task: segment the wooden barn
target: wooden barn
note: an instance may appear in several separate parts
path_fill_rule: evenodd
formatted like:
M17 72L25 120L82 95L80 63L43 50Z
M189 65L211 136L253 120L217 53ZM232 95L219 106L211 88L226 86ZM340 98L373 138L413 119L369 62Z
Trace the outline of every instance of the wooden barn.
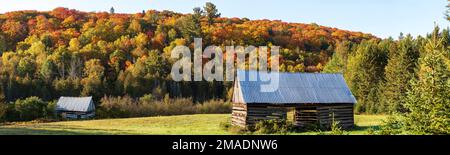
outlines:
M354 104L356 104L356 100L349 89L342 75L342 74L304 73L292 73L252 71L248 71L238 70L234 85L233 96L232 124L238 126L244 127L253 125L259 121L273 119L286 119L288 109L295 109L293 116L294 125L302 127L309 125L318 125L326 128L330 127L333 121L338 121L343 128L351 128L354 124ZM269 82L260 79L267 79L277 77L279 82L271 87L276 87L275 91L267 92L261 91L261 85L268 86ZM249 74L257 75L257 80L249 80Z
M56 111L57 115L67 119L82 119L91 118L95 116L95 106L93 102L92 97L60 97L57 103L55 111Z

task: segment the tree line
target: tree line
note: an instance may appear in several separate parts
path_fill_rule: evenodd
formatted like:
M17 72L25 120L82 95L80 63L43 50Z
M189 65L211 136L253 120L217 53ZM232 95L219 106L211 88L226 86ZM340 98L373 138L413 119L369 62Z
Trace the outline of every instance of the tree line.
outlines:
M417 80L421 76L420 67L425 63L423 59L431 54L442 56L442 68L443 76L448 76L449 50L448 50L450 39L449 29L445 29L441 31L436 27L433 32L425 37L420 36L414 39L410 34L405 36L401 34L397 41L391 38L380 40L367 40L357 44L349 42L342 42L337 45L336 50L330 61L325 66L323 72L338 72L343 73L347 83L358 101L356 112L369 113L380 113L405 112L406 110L402 102L413 87L413 80ZM434 69L439 66L430 66ZM443 78L444 81L449 79Z
M356 113L383 113L392 114L393 117L389 119L388 126L390 128L386 134L392 134L404 132L419 134L450 134L450 93L450 36L448 28L441 31L437 26L433 32L425 37L420 36L414 39L411 35L400 35L399 39L395 41L391 38L378 41L372 40L364 41L359 44L354 44L347 42L343 42L338 45L335 52L330 61L324 68L324 72L342 72L348 84L357 101L355 109Z

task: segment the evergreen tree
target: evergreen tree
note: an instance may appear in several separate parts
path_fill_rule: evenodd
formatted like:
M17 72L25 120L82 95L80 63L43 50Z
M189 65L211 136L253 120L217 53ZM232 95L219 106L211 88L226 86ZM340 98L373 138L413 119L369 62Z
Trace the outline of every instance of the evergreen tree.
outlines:
M200 23L196 23L194 17L191 15L183 17L182 17L178 19L175 26L181 34L184 39L185 39L190 43L196 37L201 37L201 30Z
M195 21L196 19L196 22L200 22L200 19L202 15L204 12L200 7L195 7L193 10L193 17Z
M114 14L115 12L115 10L112 6L110 9L110 14Z
M387 52L379 48L377 42L373 40L362 42L357 48L356 52L352 54L349 58L346 72L344 74L346 80L351 90L357 99L358 103L357 103L355 111L358 113L363 112L373 113L377 111L376 107L377 101L377 91L379 83L382 80L384 67L386 63L387 56ZM389 42L385 43L381 42L380 45L381 47L388 46Z
M219 16L221 15L218 11L218 10L214 4L210 2L207 2L204 7L204 8L208 22L211 26L214 22L215 18L221 17Z
M449 60L443 55L449 51L446 47L442 46L443 39L438 37L437 35L434 35L428 42L425 48L426 52L419 60L419 69L417 74L418 78L411 80L411 87L408 91L405 101L405 106L407 113L403 114L402 120L404 120L403 124L406 130L421 134L450 134L450 75L450 68L446 64Z
M448 10L447 8L446 15L446 19L450 21L450 2L447 6ZM450 0L449 0L449 1L450 1Z
M334 53L331 59L325 66L323 70L324 73L343 73L345 67L344 60L339 54L335 53Z
M344 42L338 43L336 47L335 51L331 59L325 66L323 70L323 72L328 73L344 73L347 63L348 55L351 50L352 45L351 42L345 41Z
M409 35L399 41L398 46L394 51L390 53L388 63L385 69L385 81L382 85L382 99L383 107L382 111L399 112L403 112L405 111L401 103L402 97L406 96L406 92L409 87L409 82L414 76L414 70L416 67L415 65L419 55L419 52L412 37Z

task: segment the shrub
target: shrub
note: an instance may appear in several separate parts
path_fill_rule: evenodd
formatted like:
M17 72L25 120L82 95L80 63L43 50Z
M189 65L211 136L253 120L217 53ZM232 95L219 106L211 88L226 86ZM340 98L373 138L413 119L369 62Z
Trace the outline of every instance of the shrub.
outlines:
M394 135L402 133L404 129L403 128L403 121L401 121L401 117L395 115L393 116L389 116L385 122L385 125L381 127L380 134L383 135Z
M151 94L147 94L145 95L140 98L139 99L140 102L151 102L155 100L155 97Z
M229 120L225 122L221 122L219 125L220 128L226 131L237 134L245 134L252 133L246 128L244 128L236 126L231 125L231 121Z
M294 131L294 125L293 127L292 123L289 123L285 120L278 120L275 119L271 120L265 120L257 122L253 130L258 133L265 134L272 134L277 133L286 134L289 132Z
M19 115L18 113L15 109L15 105L14 102L10 102L12 103L7 103L3 104L6 106L3 108L6 108L6 112L3 117L4 121L21 121L20 117L19 119Z
M231 104L220 100L213 100L206 102L202 104L194 104L190 98L170 98L166 95L163 99L158 100L151 95L145 95L137 100L131 99L133 98L127 96L123 97L102 97L100 106L97 110L97 116L101 118L110 118L133 117L162 116L173 115L191 114L206 113L227 113L231 112Z
M373 127L369 127L366 132L367 135L376 135L377 133Z
M49 118L56 118L56 113L55 108L56 110L57 101L52 101L48 103L46 107L46 117Z
M100 107L97 111L97 113L98 117L105 118L114 118L129 117L133 116L130 114L138 108L135 101L132 98L128 96L123 96L125 97L102 97Z
M40 98L36 97L31 97L21 100L20 99L15 101L15 111L18 113L20 120L25 121L27 121L35 119L44 117L46 113L46 109L47 103L41 100Z
M331 125L331 133L329 134L334 135L344 135L345 133L344 129L343 131L340 125L339 121L334 121L334 118L333 121Z
M228 102L224 102L223 100L209 100L211 101L207 101L201 104L197 104L197 108L199 113L206 113L204 114L213 113L231 113L232 108L232 104Z
M335 121L334 117L334 113L333 115L332 122L331 121L331 126L320 127L318 131L319 133L319 135L348 135L348 133L344 130L342 128L342 126L341 126L339 121ZM322 129L324 130L328 130L326 131L322 131ZM329 130L331 131L328 131Z

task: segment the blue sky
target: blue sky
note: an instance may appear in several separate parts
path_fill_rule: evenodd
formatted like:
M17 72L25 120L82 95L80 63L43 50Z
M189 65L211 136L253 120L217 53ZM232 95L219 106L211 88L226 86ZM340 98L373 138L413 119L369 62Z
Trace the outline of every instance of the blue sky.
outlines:
M108 11L110 7L114 7L116 12L127 13L134 13L149 9L162 10L169 10L177 12L186 13L191 12L193 7L202 6L208 1L213 2L217 7L224 17L246 17L250 19L277 19L289 22L316 23L321 25L335 27L348 30L370 33L383 38L391 36L395 38L402 32L406 34L409 33L414 36L426 34L432 30L435 23L441 27L449 27L450 23L444 19L444 13L446 9L447 0L76 0L0 0L0 13L16 10L51 10L56 7L60 6L85 11Z

